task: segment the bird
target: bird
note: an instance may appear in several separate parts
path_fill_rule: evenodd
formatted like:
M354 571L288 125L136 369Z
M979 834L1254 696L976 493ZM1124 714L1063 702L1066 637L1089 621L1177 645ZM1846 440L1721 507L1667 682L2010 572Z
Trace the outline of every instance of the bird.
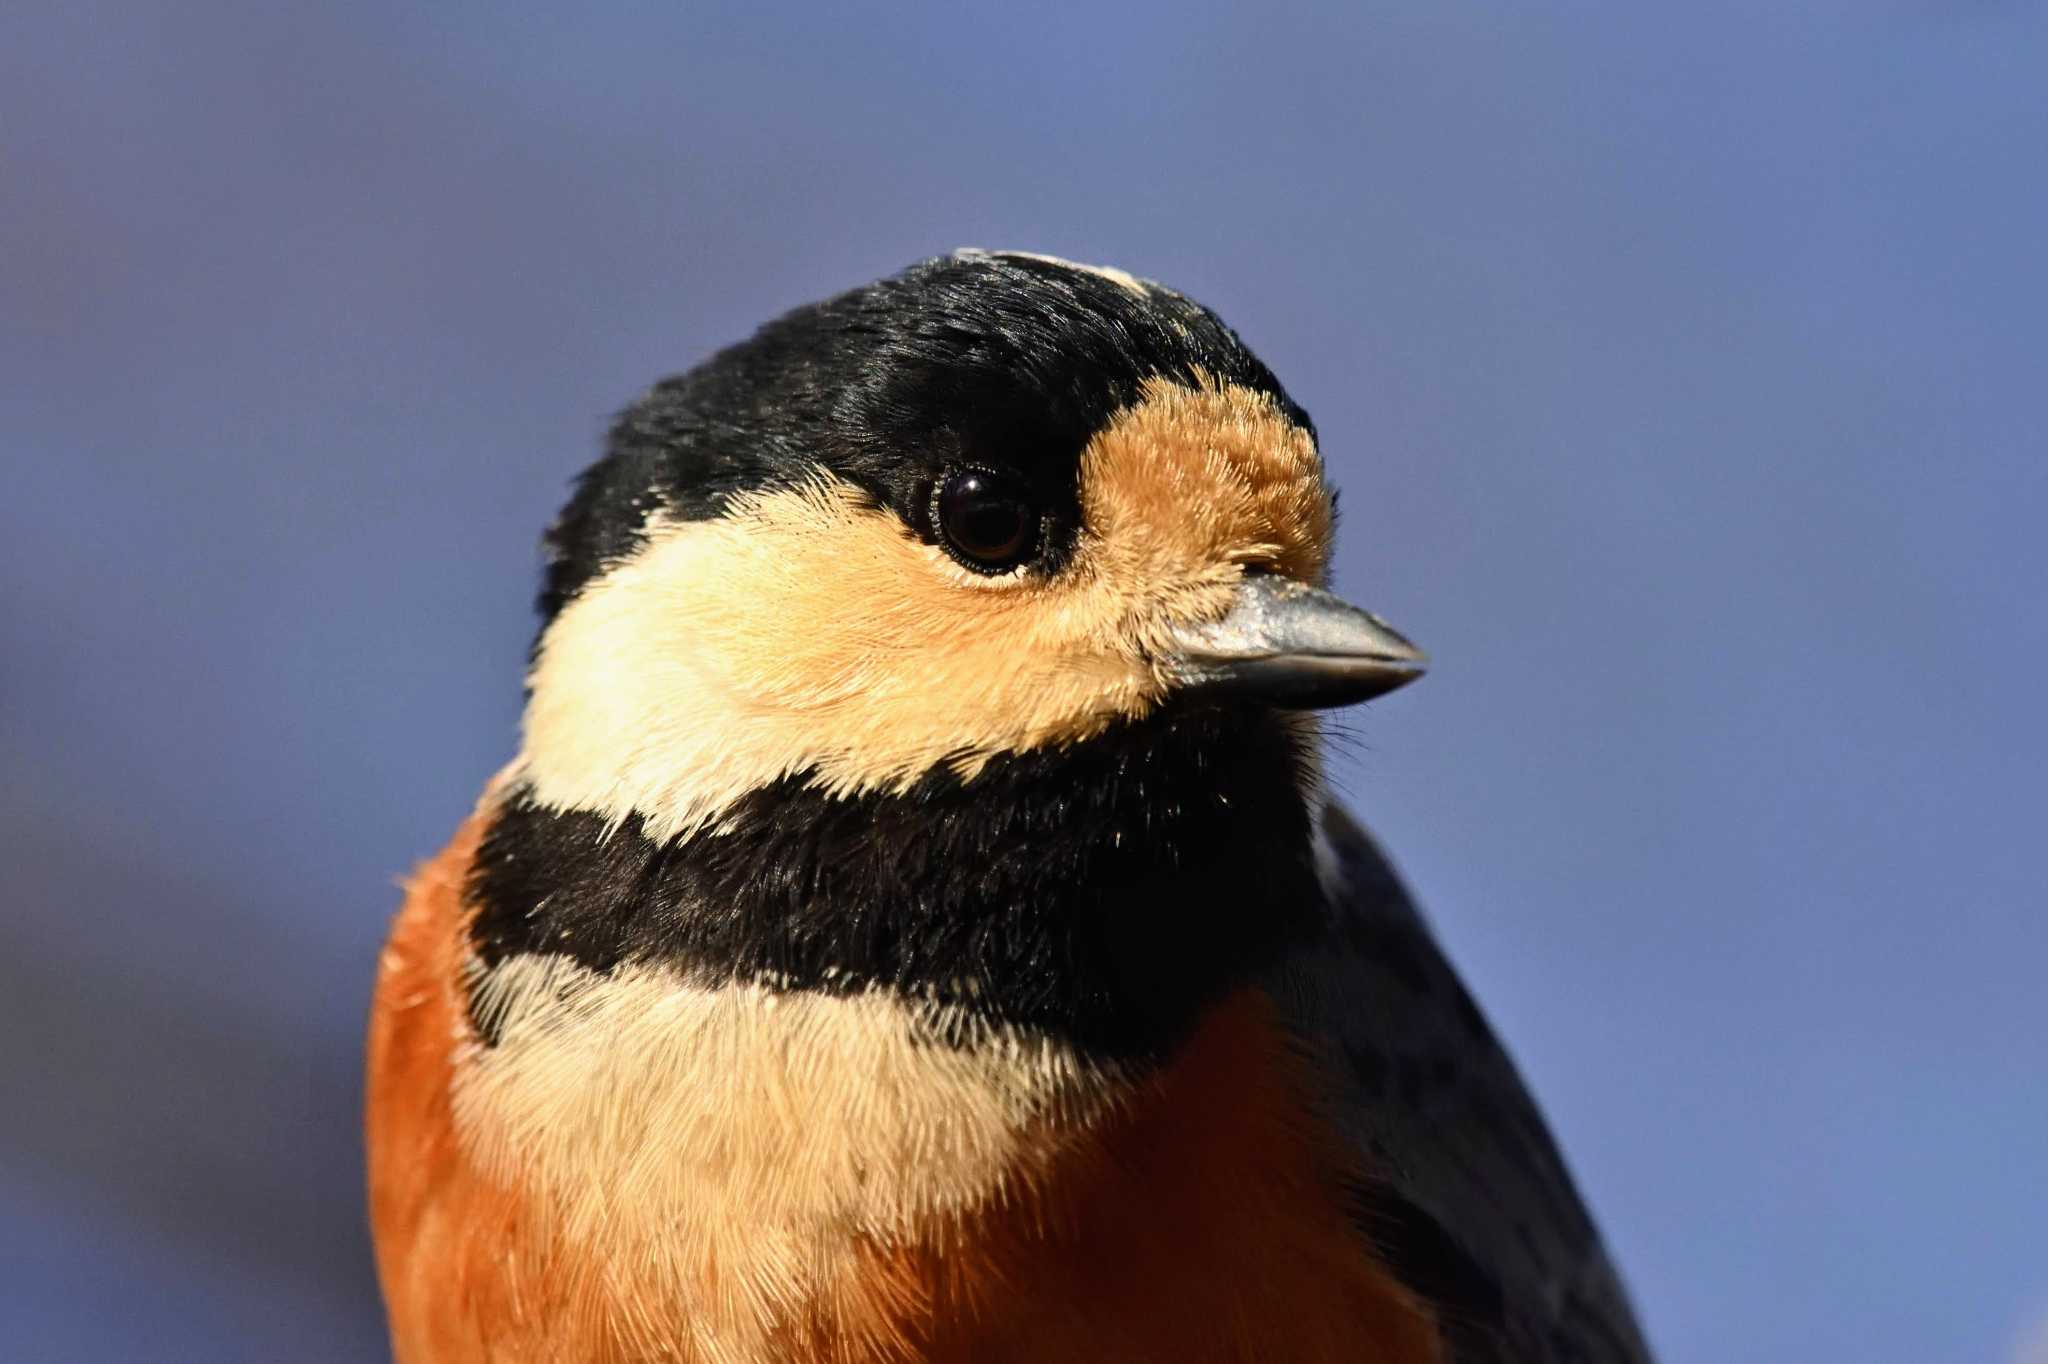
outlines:
M1621 1282L1538 1108L1383 853L1331 794L1322 753L1325 711L1379 698L1422 675L1425 656L1383 620L1330 590L1335 504L1311 417L1216 312L1157 282L1036 253L959 250L786 314L631 403L548 532L518 747L444 850L416 870L380 958L368 1032L366 1130L370 1220L394 1355L403 1364L825 1361L1361 1361L1367 1364L1641 1364L1651 1357Z

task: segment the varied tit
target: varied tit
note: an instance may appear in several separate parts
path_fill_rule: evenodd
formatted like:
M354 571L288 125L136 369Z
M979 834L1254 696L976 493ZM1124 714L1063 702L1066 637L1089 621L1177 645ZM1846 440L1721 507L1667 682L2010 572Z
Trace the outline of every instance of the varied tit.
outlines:
M393 1342L401 1362L1375 1361L1379 1364L1631 1364L1649 1357L1616 1277L1537 1109L1384 860L1323 786L1317 710L1378 697L1420 675L1423 656L1379 619L1328 590L1334 506L1310 417L1214 312L1159 284L1031 254L963 251L789 314L634 403L551 531L520 749L447 848L416 875L383 957L370 1031L368 1125L372 1217Z

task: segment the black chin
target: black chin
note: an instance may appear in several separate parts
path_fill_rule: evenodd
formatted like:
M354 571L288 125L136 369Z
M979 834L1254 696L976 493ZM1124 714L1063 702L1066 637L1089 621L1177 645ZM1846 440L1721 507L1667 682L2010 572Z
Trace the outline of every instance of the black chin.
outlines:
M757 980L778 988L844 994L881 988L991 1022L1036 1029L1108 1058L1160 1056L1186 1035L1207 1005L1267 964L1276 950L1319 917L1299 740L1283 717L1265 706L1176 705L1078 746L998 758L971 781L936 772L905 793L832 798L796 777L753 792L727 812L719 835L656 844L633 816L607 838L604 815L543 810L515 792L490 824L472 881L474 947L485 966L521 954L560 954L603 972L625 963L665 963L700 981Z

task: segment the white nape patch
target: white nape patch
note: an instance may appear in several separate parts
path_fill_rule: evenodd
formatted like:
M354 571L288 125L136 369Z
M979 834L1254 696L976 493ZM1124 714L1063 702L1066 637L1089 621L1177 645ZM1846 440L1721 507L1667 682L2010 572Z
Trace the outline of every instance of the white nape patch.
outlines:
M1047 1038L966 1020L970 1045L951 1045L938 1035L939 1016L880 992L836 997L733 984L714 988L690 984L669 968L635 967L604 976L556 957L510 959L478 977L478 1010L499 1029L495 1047L471 1041L455 1070L456 1129L483 1171L523 1187L570 1241L673 1271L681 1299L701 1291L712 1265L725 1283L821 1282L844 1267L855 1237L898 1234L998 1202L1030 1181L1062 1134L1070 1139L1112 1110L1125 1088L1117 1075Z
M1090 265L1043 253L1015 250L1002 250L988 251L975 248L963 248L955 255L980 255L1037 261L1105 279L1140 297L1148 297L1149 291L1144 281L1124 270L1113 267Z

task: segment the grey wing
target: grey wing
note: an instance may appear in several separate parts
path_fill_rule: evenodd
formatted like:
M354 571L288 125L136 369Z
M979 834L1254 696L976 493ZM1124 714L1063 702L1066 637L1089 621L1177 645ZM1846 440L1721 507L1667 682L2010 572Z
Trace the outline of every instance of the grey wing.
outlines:
M1645 1364L1651 1357L1615 1272L1540 1114L1515 1070L1382 855L1352 818L1333 805L1324 809L1319 846L1331 910L1321 936L1292 953L1268 984L1290 1025L1319 1056L1332 1086L1327 1113L1360 1160L1353 1213L1394 1271L1437 1309L1455 1364Z

